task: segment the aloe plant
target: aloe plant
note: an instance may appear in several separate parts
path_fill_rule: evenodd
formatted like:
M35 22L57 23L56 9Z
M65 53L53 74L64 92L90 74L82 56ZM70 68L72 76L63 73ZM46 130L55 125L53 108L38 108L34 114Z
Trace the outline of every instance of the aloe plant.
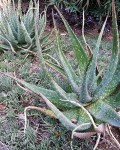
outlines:
M120 92L117 87L119 86L120 82L120 54L118 33L116 17L115 9L114 0L112 0L113 37L113 43L112 54L111 59L106 72L105 72L103 77L100 82L97 81L100 74L100 70L96 74L97 60L98 54L101 41L107 19L104 23L96 44L96 46L93 52L93 56L89 59L81 44L70 27L67 22L59 11L57 10L61 17L65 25L73 45L78 62L79 68L83 72L83 76L79 77L75 72L69 63L62 50L58 31L55 25L56 36L56 41L58 48L57 53L61 62L63 69L59 68L51 63L50 65L55 69L68 78L70 84L73 91L74 92L68 93L61 88L53 79L46 68L45 63L43 59L41 50L39 46L37 28L35 28L36 32L36 37L38 50L41 63L43 68L48 76L50 80L51 84L53 84L55 90L45 89L31 84L16 78L10 75L5 73L0 72L12 78L28 89L31 92L35 94L43 99L59 121L68 129L73 131L73 136L78 136L76 137L83 138L88 137L96 133L99 135L105 133L105 124L109 124L116 127L120 127L120 117L115 110L115 108L120 106ZM54 24L55 24L55 20L53 18ZM83 80L80 82L80 78Z
M38 28L38 33L39 39L44 50L48 45L49 44L47 41L49 35L45 35L43 34L45 29L46 23L46 14L45 10L42 14L39 14L39 0L37 4L36 3L34 8L33 3L33 1L32 0L30 1L28 10L24 15L22 12L21 4L21 0L18 0L18 2L17 9L14 2L14 0L8 0L7 4L3 3L3 7L1 11L0 12L1 19L0 22L0 50L11 50L14 52L20 50L26 51L31 50L32 52L35 48L36 49L35 37L34 24L34 17L36 20L36 24Z

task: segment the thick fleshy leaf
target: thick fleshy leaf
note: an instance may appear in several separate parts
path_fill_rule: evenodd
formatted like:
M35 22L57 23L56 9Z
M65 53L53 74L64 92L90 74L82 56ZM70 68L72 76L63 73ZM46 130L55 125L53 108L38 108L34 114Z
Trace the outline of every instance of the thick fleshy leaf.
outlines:
M18 10L18 14L21 18L22 16L22 11L21 0L18 0L18 4L17 8L18 6L17 10L18 8L17 12Z
M34 19L36 19L36 26L38 27L40 22L39 18L40 19L39 15L40 17L39 6L39 1L37 1L37 4L34 0L35 4L35 8L36 8L34 11ZM38 29L38 35L39 33L40 29L39 31Z
M18 44L18 43L15 38L11 28L8 22L7 26L8 30L8 36L7 34L8 38L9 40L10 38L10 41L13 47L14 46Z
M48 45L47 43L49 43L46 41L50 40L51 36L53 32L52 30L51 32L46 35L43 35L40 39L40 40L44 46L45 45L47 44ZM53 39L52 38L52 40L53 40Z
M79 65L81 70L85 70L84 69L86 66L88 62L88 58L80 42L69 25L66 20L57 8L55 7L57 11L62 19L67 30L72 43L73 47L75 51L75 52L78 62Z
M79 93L79 88L78 83L79 85L79 80L77 76L71 66L68 62L63 52L62 51L60 40L59 37L60 39L57 29L56 24L54 18L53 19L55 29L56 37L58 49L58 54L63 67L66 74L72 87L75 92Z
M78 126L81 124L88 123L90 123L91 122L88 116L83 110L79 108L74 108L76 109L71 109L63 111L63 113L68 119L69 117L69 121L70 120ZM85 130L89 128L90 128L91 125L84 125L86 126L82 126L79 130L79 131L82 130L80 131Z
M61 99L68 100L69 99L75 101L77 101L77 97L75 93L67 93L54 81L51 77L51 81L54 86L54 88L55 88L57 93L58 93L59 96L60 94Z
M117 66L117 68L114 75L112 80L109 84L107 88L105 89L103 94L101 95L103 95L102 98L104 99L111 94L116 90L117 86L119 86L120 82L120 58ZM119 57L120 57L120 56L119 55Z
M22 43L25 44L25 37L24 37L24 32L21 25L21 23L19 22L19 20L18 20L18 23L17 26L18 26L18 36L17 36L18 42L19 44L22 44ZM17 18L18 19L18 18Z
M95 118L107 123L109 123L111 125L118 127L120 127L120 117L111 106L107 104L101 100L99 101L97 101L92 104L88 106L87 107L88 110Z
M16 78L6 73L0 72L0 73L5 75L13 79L19 83L23 86L30 90L33 94L35 94L39 95L39 93L45 94L43 95L45 96L54 104L59 108L63 109L66 108L74 108L77 107L72 104L71 103L60 100L61 99L63 98L59 96L61 95L56 94L58 93L52 90L50 90L43 88L37 86L26 82L22 80Z
M71 66L68 62L62 51L59 51L59 55L61 62L66 74L68 77L70 83L72 87L75 92L79 93L80 88L79 87L79 80Z
M40 23L39 24L40 28L38 29L40 29L39 33L40 31L39 35L39 39L41 39L43 35L46 25L46 13L45 10L43 15L41 14L40 19Z
M19 22L18 18L17 13L14 9L11 17L12 18L8 18L11 19L10 24L12 27L13 25L12 29L13 27L15 31L14 31L16 35L16 36L15 36L17 40L17 35L18 33L17 34L18 30L18 26Z
M32 23L33 25L34 26L33 13L33 2L34 1L30 0L29 5L28 11L27 12L24 16L24 24L28 32L31 33L32 29L33 28L34 28L33 26L32 28Z
M104 99L103 101L112 107L113 107L115 108L120 107L120 92L112 96L110 96Z
M0 50L5 50L3 49L8 50L12 49L9 47L11 46L3 45L5 44L0 44Z
M59 120L67 129L72 130L77 127L76 124L72 123L72 121L67 118L58 108L47 99L44 95L40 94L40 95L46 103L48 106L54 113Z
M1 38L7 42L10 46L11 49L14 54L15 52L15 51L13 47L10 42L10 41L7 40L7 39L0 35L0 39Z
M104 97L104 96L105 92L104 94L105 89L109 86L109 84L113 79L114 75L118 65L119 57L119 51L120 53L119 46L119 38L117 26L117 21L116 17L115 6L114 1L112 1L112 18L113 22L112 20L113 24L113 44L112 53L111 60L109 64L108 69L103 78L97 89L95 91L94 95L95 99L99 99L99 98L103 99Z
M88 87L89 91L93 92L95 87L96 85L97 87L96 75L96 71L97 61L99 50L99 49L101 42L102 37L106 23L107 19L107 17L104 23L98 38L95 49L93 53L93 56L92 61L90 65L90 68L89 68L87 76L88 76L88 82L87 80L88 84Z
M63 98L61 99L67 99L67 93L54 81L51 77L51 82L52 82L56 90L56 91L60 96L61 97Z
M21 20L21 25L24 35L26 44L27 43L28 44L32 44L32 40L27 30L26 29L26 28L23 22Z
M17 38L17 27L13 25L16 23L14 23L15 21L14 17L16 17L15 14L12 14L12 18L8 18L10 19L9 24L15 38L16 40Z
M80 102L85 104L86 103L90 102L92 99L92 98L89 93L88 91L87 82L87 72L89 65L88 66L85 71L82 82L80 90Z
M36 24L36 19L35 22L35 34L36 42L38 53L39 58L42 68L49 79L49 81L53 84L55 89L57 90L55 91L59 94L57 95L60 95L61 99L67 99L67 96L65 91L53 80L50 74L49 74L45 65L45 62L42 54L42 50L39 39L38 34L38 30Z
M43 56L42 51L41 43L40 42L38 32L38 28L36 23L37 23L36 17L34 21L35 33L35 37L37 50L39 59L41 66L42 69L45 74L47 75L47 71L46 67ZM48 75L48 77L49 77L49 76Z
M65 72L64 72L63 68L62 68L59 66L49 61L49 63L46 59L45 61L45 64L52 68L61 74L61 75L66 76Z

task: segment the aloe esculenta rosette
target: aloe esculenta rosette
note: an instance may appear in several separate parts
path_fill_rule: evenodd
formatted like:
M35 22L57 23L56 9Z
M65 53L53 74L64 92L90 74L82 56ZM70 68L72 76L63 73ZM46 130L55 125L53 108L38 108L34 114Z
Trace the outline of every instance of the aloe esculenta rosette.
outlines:
M34 51L36 48L36 44L34 26L34 18L36 18L36 24L38 28L38 32L39 40L41 41L43 50L44 50L48 49L48 45L50 45L51 41L50 39L48 43L48 40L50 34L46 35L45 36L44 32L46 24L46 11L43 11L40 15L39 8L39 1L34 5L33 1L31 0L30 0L29 5L29 7L26 13L23 13L22 10L21 4L22 4L21 0L18 0L18 4L16 8L16 6L14 0L8 0L6 5L3 0L3 6L0 12L1 19L0 22L0 51L7 50L11 50L14 52L21 50L25 52L32 51Z
M120 81L120 58L119 41L117 25L115 9L114 0L112 0L112 5L113 39L113 45L111 59L106 71L99 83L98 79L100 75L100 72L96 73L97 61L98 54L101 41L106 21L104 23L98 38L95 49L94 49L92 58L89 59L79 41L73 32L71 28L60 12L57 10L63 21L65 25L72 43L76 56L80 70L83 72L83 76L79 77L68 62L61 48L61 44L59 39L59 35L54 21L55 28L56 34L56 42L58 47L58 51L56 51L63 67L63 69L51 63L50 66L68 78L70 84L73 91L72 93L68 93L61 88L53 79L50 74L49 74L45 64L46 63L43 58L40 44L38 38L38 31L37 26L35 26L36 42L41 65L43 69L47 75L50 81L54 86L54 90L47 89L36 86L16 78L10 75L5 73L0 72L10 77L18 82L24 87L26 87L29 91L43 99L59 121L68 129L73 131L72 135L81 138L89 137L97 132L100 138L100 134L104 134L105 130L105 126L109 124L116 127L120 127L120 117L115 110L115 108L120 106L120 92L118 88ZM82 79L80 82L80 77Z

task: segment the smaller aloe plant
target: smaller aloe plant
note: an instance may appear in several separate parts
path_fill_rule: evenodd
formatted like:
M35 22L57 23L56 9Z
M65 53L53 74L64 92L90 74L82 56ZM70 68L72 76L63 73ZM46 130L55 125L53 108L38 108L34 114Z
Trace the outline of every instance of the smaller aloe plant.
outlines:
M48 46L47 38L48 40L49 35L45 35L43 34L45 29L46 23L46 14L45 10L42 14L39 14L39 1L35 6L34 8L32 0L30 1L28 10L25 15L24 13L23 15L21 5L21 0L18 0L18 2L17 9L14 1L15 0L8 0L7 4L3 3L3 7L1 11L0 12L1 19L0 22L0 50L11 50L14 52L20 50L26 51L30 50L33 51L36 47L35 39L34 24L34 17L36 20L36 24L38 28L38 33L39 39L41 42L43 49Z
M112 4L113 34L113 43L112 54L109 66L102 79L98 83L98 79L100 75L99 70L96 74L97 60L98 54L101 41L104 29L106 22L104 23L96 44L96 47L94 51L91 59L89 59L79 41L66 21L60 12L57 10L61 17L68 31L78 62L79 67L82 72L83 76L81 78L83 79L80 83L80 79L71 66L65 56L61 48L61 44L59 38L59 34L55 25L56 36L56 42L58 47L58 51L56 51L63 67L64 73L61 67L56 66L51 63L50 66L51 66L62 74L67 77L70 83L73 92L69 93L65 91L56 83L48 72L46 68L45 63L43 58L38 38L37 27L35 26L37 45L38 50L41 63L41 65L50 80L51 84L53 84L55 90L51 90L42 88L31 84L11 76L5 73L0 72L12 78L28 89L31 92L42 98L46 103L53 113L49 115L55 117L68 129L73 131L72 137L75 136L81 138L87 138L97 133L99 141L101 134L104 134L106 127L109 124L116 127L120 127L120 117L114 108L119 107L120 105L120 92L118 88L120 81L120 54L118 33L115 9L114 0L112 0ZM120 149L120 144L116 140L114 136L110 133L115 140ZM98 144L98 140L94 148L95 150ZM45 110L40 110L45 113ZM28 107L29 108L35 109L32 107ZM25 111L26 113L26 108ZM54 23L55 24L55 20Z

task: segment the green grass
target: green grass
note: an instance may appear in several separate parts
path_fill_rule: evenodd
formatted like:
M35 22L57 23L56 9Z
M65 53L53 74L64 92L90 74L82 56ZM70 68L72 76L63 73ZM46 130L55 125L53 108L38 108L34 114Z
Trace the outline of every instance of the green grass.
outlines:
M35 97L19 88L16 83L6 77L0 76L0 103L4 104L7 108L3 111L0 111L0 140L8 146L12 150L70 150L71 132L66 130L58 121L42 114L39 112L30 110L28 113L29 127L27 131L25 136L23 131L24 127L23 111L26 106L32 105L42 107L46 107L45 103L40 103L40 101ZM40 67L39 61L35 57L29 56L26 58L27 54L23 55L19 54L15 55L10 52L4 52L6 53L1 53L0 58L0 71L7 71L13 74L14 73L18 77L35 84L52 89L52 87L49 83L47 79L44 75ZM105 68L109 60L110 53L108 48L112 46L110 42L102 42L100 50L98 65L102 68ZM73 144L74 150L92 150L94 145L90 140L82 140L74 139ZM58 83L62 85L63 88L69 91L70 90L69 85L67 79L63 79L62 76L60 81L58 74L53 74L55 79ZM64 42L63 47L64 51L69 54L72 50L72 47L69 41L62 38ZM73 67L77 66L74 56L67 55ZM96 42L96 37L91 40L88 37L88 42L93 48ZM54 49L52 52L54 57L57 58L54 54Z

